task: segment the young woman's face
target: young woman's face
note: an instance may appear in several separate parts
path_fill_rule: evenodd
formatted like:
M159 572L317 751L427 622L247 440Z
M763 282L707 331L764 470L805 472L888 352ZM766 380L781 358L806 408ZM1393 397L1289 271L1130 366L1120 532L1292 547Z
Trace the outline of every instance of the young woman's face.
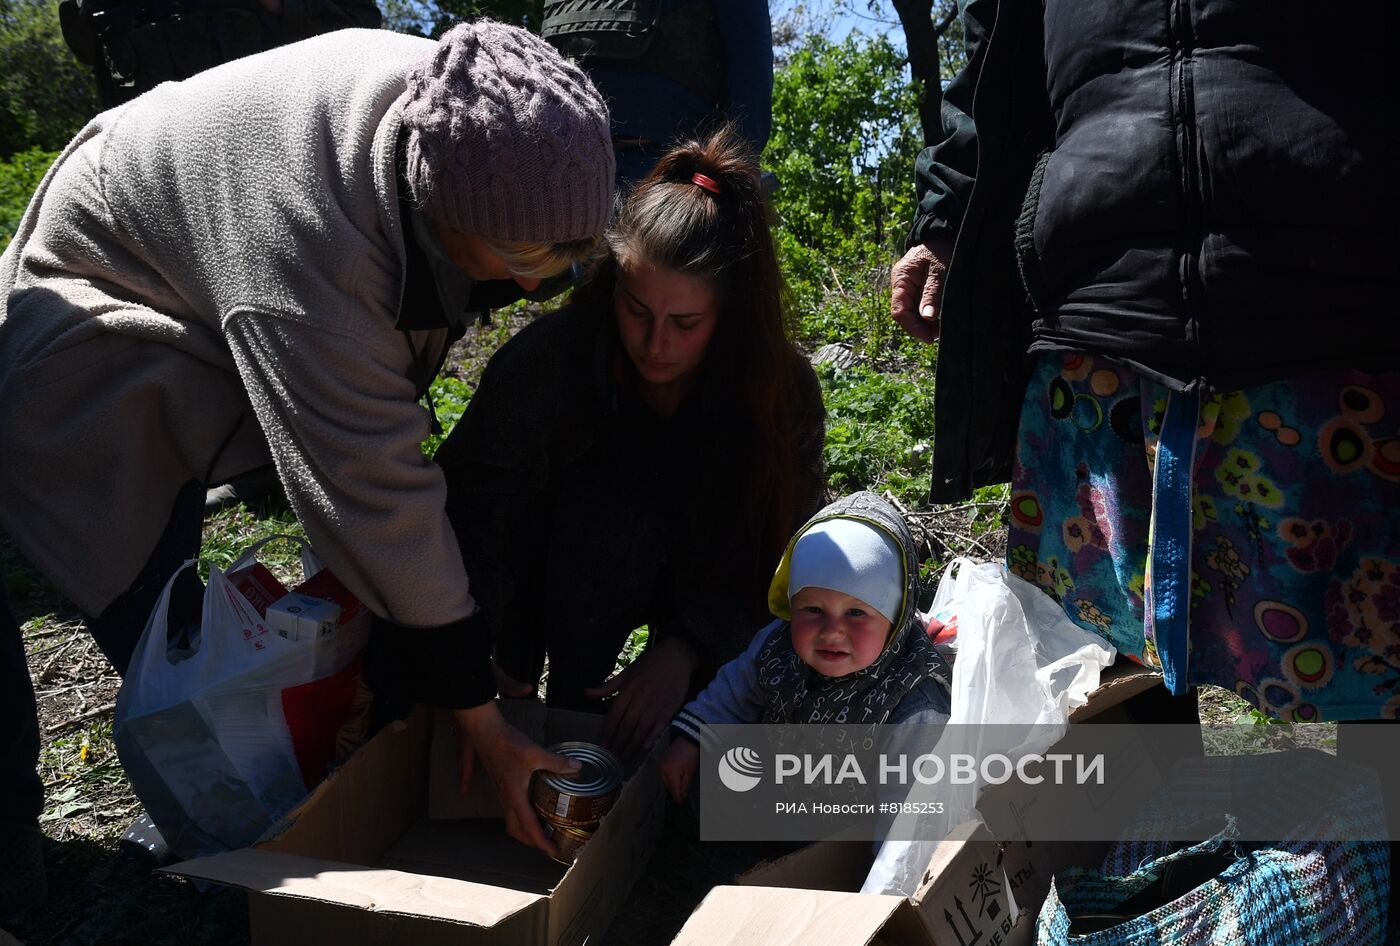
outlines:
M793 648L801 660L817 672L829 677L840 677L863 669L874 663L883 650L892 624L864 601L835 590L810 586L802 589L791 598L791 633Z
M719 300L714 285L703 278L642 262L619 270L614 296L615 317L622 344L641 378L644 396L655 409L670 415L695 381L719 319Z

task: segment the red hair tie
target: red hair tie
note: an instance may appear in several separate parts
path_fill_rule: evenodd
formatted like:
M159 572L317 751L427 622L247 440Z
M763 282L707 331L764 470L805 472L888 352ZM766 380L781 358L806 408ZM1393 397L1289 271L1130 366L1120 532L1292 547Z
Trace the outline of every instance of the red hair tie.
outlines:
M711 193L717 195L721 193L720 185L712 178L699 172L695 172L691 179L694 184Z

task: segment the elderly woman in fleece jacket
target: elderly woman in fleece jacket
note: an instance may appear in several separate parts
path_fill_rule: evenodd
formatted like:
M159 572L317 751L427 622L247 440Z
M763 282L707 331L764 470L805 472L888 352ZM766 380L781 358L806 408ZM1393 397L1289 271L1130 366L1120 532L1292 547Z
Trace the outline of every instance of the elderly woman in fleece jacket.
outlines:
M181 561L198 553L204 488L273 462L306 533L328 565L380 620L370 653L380 681L418 700L452 708L522 816L531 769L572 769L507 726L495 710L488 638L467 621L477 609L444 507L444 476L420 451L434 418L419 402L464 323L467 298L477 282L511 279L527 290L593 253L611 210L614 169L606 109L588 78L544 42L517 28L481 21L456 27L437 42L382 31L344 30L225 65L100 114L70 143L39 187L0 268L0 530L78 606L110 661L123 672L157 595ZM0 862L37 861L41 788L33 770L38 746L33 698L15 619L0 602ZM548 848L534 818L511 818L523 838Z

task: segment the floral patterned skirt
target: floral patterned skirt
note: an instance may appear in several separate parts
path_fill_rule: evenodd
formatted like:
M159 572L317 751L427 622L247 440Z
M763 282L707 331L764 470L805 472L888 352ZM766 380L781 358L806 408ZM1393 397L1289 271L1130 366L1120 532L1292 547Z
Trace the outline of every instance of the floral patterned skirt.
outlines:
M1184 684L1214 684L1231 690L1272 716L1295 721L1400 718L1400 371L1372 374L1354 371L1327 372L1209 397L1175 394L1128 369L1088 356L1053 352L1039 358L1023 404L1012 492L1008 564L1012 571L1054 595L1077 624L1099 634L1130 658L1180 674ZM1182 525L1178 563L1161 554L1172 521ZM1169 456L1185 471L1176 490L1160 473ZM1170 451L1169 407L1186 442ZM1180 574L1180 596L1169 595L1172 567Z

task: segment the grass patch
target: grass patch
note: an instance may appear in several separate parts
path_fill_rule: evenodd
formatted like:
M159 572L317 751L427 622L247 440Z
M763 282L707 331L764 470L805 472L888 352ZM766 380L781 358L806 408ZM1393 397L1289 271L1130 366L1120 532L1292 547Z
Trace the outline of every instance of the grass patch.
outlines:
M843 494L862 489L889 491L911 508L923 505L928 492L928 455L932 445L933 411L926 378L882 373L860 365L844 369L822 364L817 369L827 409L825 459L828 482L834 494Z

